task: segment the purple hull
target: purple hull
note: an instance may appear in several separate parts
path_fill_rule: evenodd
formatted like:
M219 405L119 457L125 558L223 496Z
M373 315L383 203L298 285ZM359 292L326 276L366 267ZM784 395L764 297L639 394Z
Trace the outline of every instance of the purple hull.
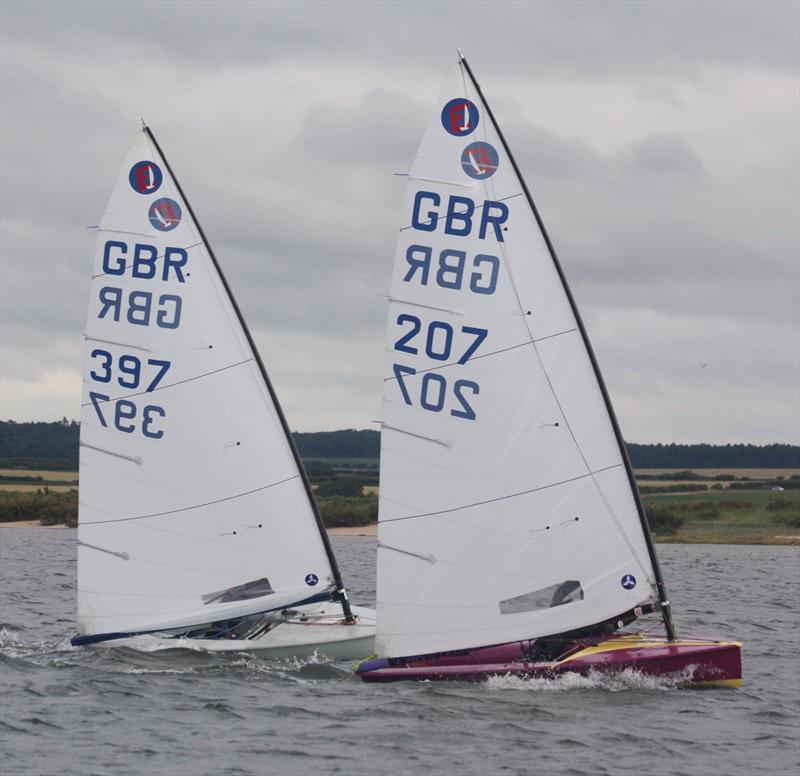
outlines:
M531 678L554 678L561 674L617 673L632 670L648 676L679 679L681 684L703 686L738 686L741 682L741 647L740 643L696 638L679 638L674 641L635 634L618 634L614 636L563 642L555 659L537 662L529 657L533 642L519 642L429 657L373 660L361 665L357 672L364 682L386 682L402 680L443 680L480 681L495 676L510 675Z

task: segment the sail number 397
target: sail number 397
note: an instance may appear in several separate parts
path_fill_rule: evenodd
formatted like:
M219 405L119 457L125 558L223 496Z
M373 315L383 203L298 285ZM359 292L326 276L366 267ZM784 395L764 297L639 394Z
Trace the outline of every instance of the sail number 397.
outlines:
M102 349L94 349L90 355L92 368L89 375L93 381L106 384L114 382L127 389L143 388L144 394L154 391L172 366L170 361L155 359L143 359L131 354L123 354L117 357ZM139 429L143 436L153 439L161 439L164 435L164 430L160 428L158 421L166 417L166 410L161 406L149 404L141 408L141 414L136 403L127 398L113 399L109 395L90 391L89 397L102 427L109 427L110 423L116 430L125 433L133 433Z

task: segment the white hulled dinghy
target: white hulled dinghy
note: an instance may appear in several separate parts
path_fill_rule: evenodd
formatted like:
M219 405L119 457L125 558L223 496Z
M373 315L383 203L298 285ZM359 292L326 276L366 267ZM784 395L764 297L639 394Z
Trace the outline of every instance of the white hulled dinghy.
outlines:
M252 651L278 657L305 657L315 652L333 659L357 659L373 652L375 611L351 605L304 470L269 378L229 287L182 190L149 128L143 127L126 158L99 227L86 332L80 446L80 495L78 541L78 632L73 645L129 646L143 649L188 647L219 651Z
M535 205L467 62L463 58L448 73L434 113L410 171L390 292L381 448L376 650L380 658L360 665L359 673L366 682L406 679L482 679L492 675L553 676L566 672L637 670L647 674L676 676L688 683L738 684L741 676L740 644L676 636L656 553L617 421L572 295ZM642 614L660 612L667 637L617 632Z

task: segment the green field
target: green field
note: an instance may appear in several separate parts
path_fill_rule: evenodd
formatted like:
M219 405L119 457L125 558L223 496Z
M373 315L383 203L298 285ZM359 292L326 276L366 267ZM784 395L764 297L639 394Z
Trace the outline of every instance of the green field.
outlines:
M664 479L639 481L642 487L674 487L676 492L651 494L645 492L642 497L656 531L656 541L678 543L791 544L800 544L800 489L768 490L764 483L799 474L798 470L766 469L695 470L701 479L682 481L669 478L678 470L643 470L638 474L665 475ZM45 513L53 520L66 513L73 519L77 506L76 494L68 494L77 488L78 473L37 470L0 469L0 522L32 518ZM337 496L317 496L326 523L330 526L363 525L377 519L377 485L365 483L360 491L365 495L352 498ZM323 458L307 458L308 463L319 462L332 467L322 476L339 483L348 479L368 483L377 482L378 458ZM736 480L737 489L730 488L731 482L707 479L721 474L752 480ZM716 488L694 492L680 492L684 486Z
M702 478L711 479L719 475L730 475L740 478L747 478L755 480L762 479L771 479L782 477L787 479L794 475L800 475L800 469L792 468L707 468L699 468L697 469L685 469L697 474ZM648 475L671 474L679 470L673 469L654 468L650 469L636 469L635 474L640 475Z
M78 471L57 471L26 469L22 469L0 468L0 477L14 478L21 477L41 477L43 480L52 482L73 481L78 481Z
M314 462L327 464L333 467L375 469L379 467L379 458L354 458L314 457L304 457L303 461L309 463Z
M665 508L682 520L683 524L672 534L656 534L656 541L678 543L787 544L800 544L800 490L777 492L761 490L742 490L723 493L662 494L642 496L646 509L657 506Z
M0 492L34 492L45 487L52 492L65 492L77 487L78 481L78 472L51 471L27 469L16 469L2 468L0 472Z

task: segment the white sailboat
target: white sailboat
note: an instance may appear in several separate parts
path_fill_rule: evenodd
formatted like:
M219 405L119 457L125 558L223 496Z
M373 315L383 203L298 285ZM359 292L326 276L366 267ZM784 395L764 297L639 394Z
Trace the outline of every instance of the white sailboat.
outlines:
M365 681L428 678L478 679L497 674L545 675L626 668L661 674L692 669L691 682L740 680L739 644L676 638L663 579L617 421L574 300L536 207L466 60L462 58L449 72L410 172L389 296L381 451L376 650L380 658L359 667ZM618 629L653 610L661 614L667 638L617 634Z
M373 650L374 610L351 606L304 470L269 378L229 287L188 202L150 129L144 126L127 155L99 227L86 331L80 446L80 495L78 541L78 632L73 645L131 646L143 649L186 646L214 651L248 650L280 657L319 654L335 659L364 657Z

